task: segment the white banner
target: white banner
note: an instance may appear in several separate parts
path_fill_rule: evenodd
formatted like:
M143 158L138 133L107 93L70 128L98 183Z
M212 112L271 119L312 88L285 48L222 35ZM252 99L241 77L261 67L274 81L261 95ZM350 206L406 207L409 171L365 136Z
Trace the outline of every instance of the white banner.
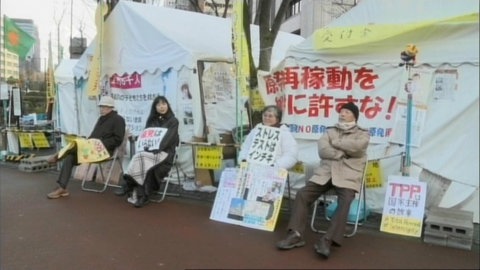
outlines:
M415 88L416 104L426 108L425 101L432 89L432 70L423 70L412 69L409 74L417 74L413 83L405 67L388 66L382 67L367 65L362 66L330 64L317 66L307 64L295 66L287 66L269 75L259 76L259 89L266 104L275 104L283 108L283 122L289 125L292 132L297 139L318 139L328 126L334 125L338 120L338 113L342 105L348 102L353 102L360 108L359 125L370 130L371 138L371 143L387 143L395 125L397 103L406 101L407 89Z
M166 96L172 108L176 102L175 98L176 94L175 89L171 89L172 95L167 94L167 78L172 79L176 81L176 73L168 71L161 74L157 73L153 74L149 73L137 74L137 73L121 76L113 75L110 79L109 86L111 89L112 95L115 100L115 107L119 114L125 118L127 128L134 136L138 136L145 128L146 120L150 113L153 100L160 95Z

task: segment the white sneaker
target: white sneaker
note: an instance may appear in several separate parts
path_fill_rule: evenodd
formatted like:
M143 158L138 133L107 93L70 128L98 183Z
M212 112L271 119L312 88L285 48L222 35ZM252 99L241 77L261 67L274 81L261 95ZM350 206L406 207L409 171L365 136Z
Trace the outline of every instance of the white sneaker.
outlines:
M131 196L127 198L127 202L132 203L130 204L135 204L137 202L138 198L137 197L137 193L135 189L134 191L133 191Z

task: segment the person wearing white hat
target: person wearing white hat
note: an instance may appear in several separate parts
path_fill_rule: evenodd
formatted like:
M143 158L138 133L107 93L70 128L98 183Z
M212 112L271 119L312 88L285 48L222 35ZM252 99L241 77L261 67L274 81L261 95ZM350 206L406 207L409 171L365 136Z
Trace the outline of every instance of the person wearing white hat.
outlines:
M114 109L115 107L115 103L113 98L109 96L102 96L98 104L100 111L100 116L91 133L89 138L95 138L101 140L103 144L111 156L116 148L121 145L124 139L126 126L124 118L117 113ZM57 182L58 187L46 196L50 199L54 199L69 196L69 192L66 189L70 179L74 166L78 165L76 148L73 148L62 158L63 162ZM48 159L48 163L56 163L58 160L58 153Z

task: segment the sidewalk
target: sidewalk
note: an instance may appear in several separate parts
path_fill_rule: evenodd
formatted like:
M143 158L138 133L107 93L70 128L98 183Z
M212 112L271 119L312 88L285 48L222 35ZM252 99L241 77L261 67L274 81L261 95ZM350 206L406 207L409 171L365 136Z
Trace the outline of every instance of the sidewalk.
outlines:
M133 269L314 269L479 269L478 228L476 224L475 243L470 251L422 243L422 239L388 234L379 231L379 216L371 216L366 224L360 228L355 236L346 240L342 248L333 248L331 258L325 260L316 255L313 249L314 241L320 236L307 229L306 234L307 246L289 251L277 251L274 243L284 237L289 212L281 212L275 232L267 232L209 220L214 194L177 190L182 192L181 197L167 197L163 203L152 203L138 210L122 198L115 196L112 188L101 194L81 191L79 181L73 180L69 186L70 196L55 200L48 200L45 195L55 187L56 171L29 173L21 172L12 164L0 164L0 270L39 269Z

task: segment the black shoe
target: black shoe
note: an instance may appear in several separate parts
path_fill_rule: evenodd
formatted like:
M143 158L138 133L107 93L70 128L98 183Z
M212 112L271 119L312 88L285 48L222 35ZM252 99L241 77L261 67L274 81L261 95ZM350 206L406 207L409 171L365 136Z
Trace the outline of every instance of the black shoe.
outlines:
M134 190L125 185L123 185L120 189L115 191L114 194L118 196L124 196L132 192Z
M150 201L148 197L149 196L143 196L138 198L134 205L136 208L140 208L148 204Z
M331 240L328 239L324 237L323 237L314 245L316 253L323 256L324 258L328 258L330 254L330 252Z
M290 231L286 239L279 241L276 245L278 249L284 250L288 250L296 247L300 247L304 246L306 242L304 240L300 234L294 231Z

